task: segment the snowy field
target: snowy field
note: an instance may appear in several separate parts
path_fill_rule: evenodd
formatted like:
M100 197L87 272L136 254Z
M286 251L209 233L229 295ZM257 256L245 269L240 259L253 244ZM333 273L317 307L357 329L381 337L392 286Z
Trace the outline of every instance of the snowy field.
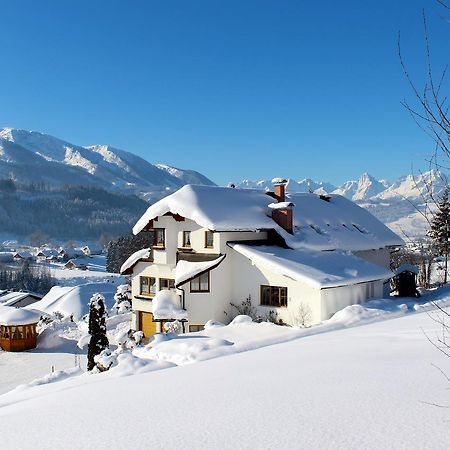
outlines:
M118 353L117 363L108 373L86 374L68 360L69 370L59 371L0 396L3 447L26 449L45 444L47 449L74 448L201 448L360 449L364 448L427 449L448 448L449 409L431 405L450 405L449 383L437 367L450 375L450 360L441 354L426 338L424 330L432 340L441 330L429 315L435 314L427 302L432 298L440 301L443 306L450 304L450 290L446 288L424 296L419 304L413 299L406 303L384 300L371 302L364 307L357 305L346 308L321 325L306 329L282 327L267 323L255 324L242 315L228 326L210 323L206 330L177 337L159 335L147 345ZM55 342L54 348L48 348L45 358L66 349L84 334L81 324L72 324L59 337L67 340L63 346L56 336L59 327L44 342ZM111 342L127 327L128 316L110 318L108 328ZM44 349L24 353L22 370L31 370L37 360L32 357Z

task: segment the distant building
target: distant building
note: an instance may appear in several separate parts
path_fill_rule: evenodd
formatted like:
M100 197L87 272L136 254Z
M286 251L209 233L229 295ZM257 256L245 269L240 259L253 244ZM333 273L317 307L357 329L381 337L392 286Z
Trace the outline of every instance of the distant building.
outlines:
M36 293L19 291L20 292L12 292L4 291L3 295L0 291L0 305L6 306L19 307L24 307L32 304L42 299L42 295Z
M36 258L30 252L26 251L22 251L14 253L13 258L16 261L23 261L25 260L32 261Z
M87 270L87 264L81 261L81 259L77 259L70 259L64 266L65 269L74 270Z

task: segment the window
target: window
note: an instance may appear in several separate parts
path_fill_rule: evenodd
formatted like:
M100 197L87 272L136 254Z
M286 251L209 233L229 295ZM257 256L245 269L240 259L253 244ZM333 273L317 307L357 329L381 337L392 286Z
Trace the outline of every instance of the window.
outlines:
M153 231L153 246L155 247L164 248L165 246L165 230L161 228L155 228Z
M174 279L162 278L160 278L159 283L159 290L164 290L175 289L175 286Z
M262 285L261 288L261 297L260 301L261 305L267 306L282 307L287 307L287 288L285 287L272 286Z
M142 295L149 296L153 296L156 292L156 279L153 277L140 276L140 294Z
M189 325L189 332L196 332L204 330L204 325Z
M208 231L205 232L205 248L213 248L214 244L214 234L213 232L208 230Z
M191 246L191 232L189 231L183 231L183 247L187 247L190 248Z
M210 288L209 271L191 280L190 285L190 292L209 292Z

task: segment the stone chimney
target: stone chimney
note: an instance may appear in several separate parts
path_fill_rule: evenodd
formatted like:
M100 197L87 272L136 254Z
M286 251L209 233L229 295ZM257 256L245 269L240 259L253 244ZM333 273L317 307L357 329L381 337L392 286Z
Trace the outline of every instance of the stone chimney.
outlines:
M290 202L286 202L285 194L286 186L288 181L283 178L274 178L272 182L274 186L274 190L273 195L271 192L271 196L276 199L278 203L273 203L269 206L272 212L272 218L275 222L289 233L293 235L293 213L292 208L294 204Z

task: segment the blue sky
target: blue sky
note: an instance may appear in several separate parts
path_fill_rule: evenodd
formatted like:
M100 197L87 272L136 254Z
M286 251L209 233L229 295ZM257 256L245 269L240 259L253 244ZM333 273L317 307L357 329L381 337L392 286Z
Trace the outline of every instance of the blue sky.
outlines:
M426 165L424 158L433 151L433 144L416 126L400 104L402 99L411 95L401 71L397 55L397 32L401 31L405 57L414 76L420 81L424 71L421 9L425 7L429 20L436 68L441 67L450 51L450 25L439 16L442 12L432 0L322 1L207 0L197 1L108 0L12 1L0 0L1 10L0 44L2 49L0 77L0 125L42 131L78 144L105 143L137 153L152 162L163 162L180 167L197 169L220 184L245 178L256 179L278 176L321 179L338 184L365 171L379 178L391 179Z

